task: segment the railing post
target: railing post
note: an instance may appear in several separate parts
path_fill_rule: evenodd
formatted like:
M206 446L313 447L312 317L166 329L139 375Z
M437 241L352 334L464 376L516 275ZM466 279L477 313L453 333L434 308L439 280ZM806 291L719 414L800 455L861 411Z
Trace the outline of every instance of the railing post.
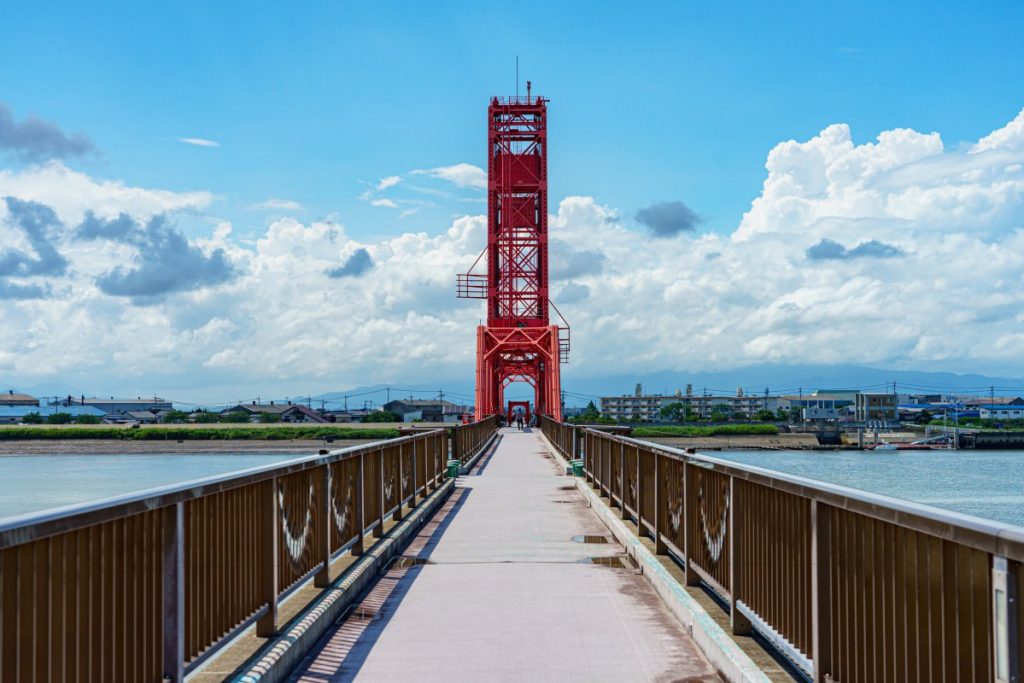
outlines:
M461 461L460 436L459 427L453 427L452 431L451 448L450 459L456 459Z
M179 502L163 509L162 609L162 641L163 645L162 656L164 676L174 683L181 683L184 679L184 661L185 657L184 632L185 623L184 614L185 601L184 536L184 502Z
M314 587L325 587L329 585L330 547L332 517L331 502L331 464L324 464L321 478L323 497L321 504L321 516L323 520L318 537L316 541L323 558L320 568L314 578Z
M741 557L739 557L741 548L741 533L736 512L737 506L736 502L737 486L735 477L729 476L728 518L726 532L729 546L730 616L731 633L735 635L748 635L752 630L751 622L739 611L737 605L742 587Z
M365 517L365 481L364 483L365 472L364 453L360 452L358 460L358 499L355 508L356 517L358 532L358 538L351 550L351 555L360 555L364 554L366 549L365 540L365 530L366 526Z
M394 486L397 486L396 499L396 508L392 517L393 521L398 522L403 519L403 511L404 487L403 483L405 467L404 462L404 444L398 444L398 455L397 459L398 465L397 479Z
M662 528L664 524L665 492L663 487L661 457L660 453L653 451L654 463L654 529L655 555L663 555L667 553L667 549L662 536Z
M694 513L690 508L690 465L685 459L682 464L683 475L681 484L682 495L681 508L683 532L683 551L685 556L684 579L685 586L699 586L700 580L698 573L691 568L691 561L693 554L694 539L691 530L691 517Z
M1019 683L1021 679L1021 663L1019 659L1021 633L1018 618L1019 614L1017 576L1012 572L1007 558L993 555L992 563L992 607L994 680L998 683Z
M414 437L411 443L411 447L412 453L411 462L412 494L411 507L415 507L417 503L418 477L417 476L417 439ZM426 493L426 486L424 486L424 497Z
M639 446L635 446L636 454L636 469L635 478L636 484L636 494L635 498L637 533L638 537L643 538L645 534L644 529L643 503L645 499L643 491L642 466L642 458Z
M278 564L279 524L278 495L277 476L263 483L261 492L262 524L263 539L262 548L262 556L258 559L263 569L261 592L262 601L267 604L267 613L257 621L256 631L258 636L267 637L275 635L277 631Z
M831 548L830 525L830 506L812 499L810 505L811 561L811 588L813 675L813 683L824 683L832 670L830 643L832 625L829 583Z
M619 487L621 520L629 519L629 514L627 510L626 499L626 486L627 480L625 474L625 445L620 441L620 485Z
M384 460L385 462L383 447L377 451L378 463L378 472L379 476L376 488L376 494L379 498L378 513L378 523L373 532L374 536L379 538L384 536L384 516L386 503L384 493Z

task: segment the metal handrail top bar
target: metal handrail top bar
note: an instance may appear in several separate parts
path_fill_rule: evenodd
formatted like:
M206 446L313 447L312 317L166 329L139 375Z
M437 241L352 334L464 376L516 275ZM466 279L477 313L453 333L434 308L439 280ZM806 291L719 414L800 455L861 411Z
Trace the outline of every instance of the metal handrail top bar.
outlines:
M750 465L738 463L701 454L688 453L680 449L588 428L584 428L588 432L626 444L644 446L699 466L709 466L718 471L757 483L766 484L797 495L818 500L831 505L965 544L1024 562L1024 527L982 518L915 502Z
M377 441L333 450L323 455L300 456L284 461L144 490L83 503L69 505L0 519L0 549L124 516L158 508L283 475L334 462L360 452L371 452L383 447L406 443L443 432L444 427L413 435Z

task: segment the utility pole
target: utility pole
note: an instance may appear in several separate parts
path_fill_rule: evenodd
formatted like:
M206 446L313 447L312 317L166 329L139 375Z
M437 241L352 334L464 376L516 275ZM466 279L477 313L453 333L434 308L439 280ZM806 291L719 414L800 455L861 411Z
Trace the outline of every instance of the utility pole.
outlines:
M390 388L389 384L386 388L386 393L387 403L390 403Z
M799 389L799 406L801 421L801 425L803 429L806 425L805 424L805 410L804 403L802 395L802 386Z
M897 382L893 380L893 404L894 418L898 419L898 403L897 386Z

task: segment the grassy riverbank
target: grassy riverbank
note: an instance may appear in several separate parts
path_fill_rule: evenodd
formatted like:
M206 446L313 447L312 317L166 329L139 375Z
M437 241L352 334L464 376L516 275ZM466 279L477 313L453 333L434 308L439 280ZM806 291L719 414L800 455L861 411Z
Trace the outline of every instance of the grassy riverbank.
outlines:
M775 435L779 434L777 426L770 424L742 424L740 425L687 426L658 426L638 427L633 429L632 436L637 437L695 437L763 435Z
M338 440L377 440L394 438L399 435L397 428L375 428L328 426L212 426L168 426L134 428L111 426L22 426L0 427L0 441L23 440L122 440L126 441L195 440L232 440L236 441L259 440L317 440L331 438Z

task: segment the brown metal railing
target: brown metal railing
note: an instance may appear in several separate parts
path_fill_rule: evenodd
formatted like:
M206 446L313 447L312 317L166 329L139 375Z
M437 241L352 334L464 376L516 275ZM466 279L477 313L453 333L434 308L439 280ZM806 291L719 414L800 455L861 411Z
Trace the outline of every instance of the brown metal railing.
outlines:
M451 457L465 464L483 448L497 429L498 423L498 417L493 415L473 423L456 425L452 427L452 446Z
M568 457L582 454L587 481L654 541L656 553L671 555L683 566L686 584L704 584L727 604L734 633L756 630L818 681L1020 681L1024 647L1024 607L1018 593L1024 577L1024 529L883 496L708 457L554 421L541 416L542 430L557 450Z
M360 555L369 545L367 535L381 535L385 517L402 518L402 503L414 505L443 483L449 431L441 429L103 501L14 518L0 524L0 681L163 681L178 681L254 621L261 636L277 632L277 604L311 575L319 586L327 585L330 560L347 550ZM464 426L458 435L470 449L494 423Z

